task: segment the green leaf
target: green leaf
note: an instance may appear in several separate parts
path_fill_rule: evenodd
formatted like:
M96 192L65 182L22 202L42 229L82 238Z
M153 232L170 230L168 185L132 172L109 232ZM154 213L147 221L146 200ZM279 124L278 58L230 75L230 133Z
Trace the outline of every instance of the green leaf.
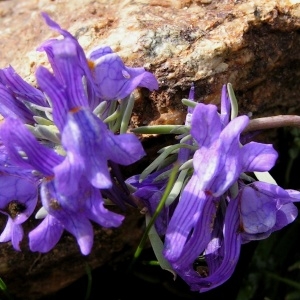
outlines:
M277 183L274 178L273 178L269 172L254 172L255 175L258 180L264 182L277 185Z
M168 182L163 195L152 217L149 221L147 225L146 229L136 250L134 254L134 256L130 266L129 268L130 270L140 255L144 247L148 237L150 231L156 219L164 207L168 196L169 195L176 180L179 167L180 166L176 163L173 168Z
M185 148L194 149L192 146L185 144L178 144L170 146L169 146L164 149L163 150L161 154L140 174L140 179L141 181L147 177L147 175L148 175L158 167L159 167L162 162L163 164L163 162L167 156L171 154L175 151L177 151L181 148Z
M183 104L192 108L195 108L197 104L198 103L192 100L187 99L183 98L185 99L182 99L182 102Z
M38 124L43 125L53 125L53 122L52 121L42 117L38 116L33 116L33 118Z
M7 287L3 280L0 277L0 291L2 291L4 295L5 295L8 300L13 300L13 298L8 291Z
M228 83L227 85L227 89L229 96L229 97L231 104L231 120L238 116L238 103L231 83Z
M162 253L163 251L163 243L158 234L154 226L151 226L148 235L149 239L155 255L161 268L164 270L171 272L173 275L173 279L175 280L177 275L175 271L172 268L170 264L164 257ZM147 212L146 217L146 226L148 226L151 220L151 218L149 214Z
M120 133L126 133L128 128L128 125L132 114L133 106L134 108L135 99L134 95L132 92L126 104L126 106L122 117L120 129Z
M164 205L168 206L172 204L174 200L178 197L184 185L185 180L188 174L188 169L185 169L179 173L178 177L173 186L171 191L166 200L166 204Z

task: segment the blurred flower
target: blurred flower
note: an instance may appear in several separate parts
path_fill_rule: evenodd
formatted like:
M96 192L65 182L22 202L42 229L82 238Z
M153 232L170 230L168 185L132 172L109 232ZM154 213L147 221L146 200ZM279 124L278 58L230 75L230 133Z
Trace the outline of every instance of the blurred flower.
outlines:
M22 122L32 124L34 123L33 115L32 110L31 112L29 108L27 108L25 104L20 101L18 101L13 93L5 86L0 82L0 97L1 101L0 110L0 114L4 117L13 117L18 118L22 120Z
M22 101L24 103L33 103L40 106L49 106L45 96L42 91L32 86L21 78L21 76L17 74L13 67L9 66L8 68L0 69L0 83L8 89L15 97L18 101Z

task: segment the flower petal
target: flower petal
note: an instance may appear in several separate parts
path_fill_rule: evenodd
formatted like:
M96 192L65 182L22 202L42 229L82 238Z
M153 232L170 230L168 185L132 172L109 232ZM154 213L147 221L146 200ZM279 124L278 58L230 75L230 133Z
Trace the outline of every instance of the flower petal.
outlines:
M12 228L11 243L12 241L13 248L18 251L21 251L20 244L23 238L24 234L24 232L22 226L17 224L14 224Z
M87 218L83 217L79 214L69 214L64 220L63 224L66 230L70 232L76 239L79 246L82 254L87 256L90 252L92 248L94 235L93 228L90 222Z
M192 290L196 290L200 292L205 292L217 287L227 281L233 273L239 258L240 251L241 245L241 238L238 232L239 224L238 207L238 203L237 199L230 201L226 212L224 230L224 255L223 260L220 266L216 271L205 278L199 278L199 280L193 284L190 285Z
M63 162L53 168L53 171L55 175L55 181L57 189L63 194L67 196L72 194L77 191L79 182L82 176L84 169L84 163L82 157L71 152L69 152Z
M208 147L218 138L220 134L222 129L222 125L219 114L218 114L216 106L211 104L207 105L200 103L199 102L194 109L192 117L191 129L191 133L194 138L197 142L200 147Z
M19 165L24 167L28 169L35 169L48 176L53 176L53 167L60 163L64 159L55 152L55 151L40 144L35 138L27 129L23 123L19 119L6 118L4 122L1 125L0 136L9 154L12 161ZM26 159L23 159L19 152L21 150L26 153L27 157Z
M67 100L67 95L65 90L55 77L44 67L40 66L36 71L37 82L40 88L45 91L45 92L53 104L54 105L53 114L53 119L55 124L61 133L63 129L66 121L67 114L69 110L69 106Z
M87 58L92 61L95 61L105 55L113 53L113 51L110 46L104 45L97 47L93 49L90 53L87 54Z
M18 251L21 251L20 244L21 240L22 241L24 233L21 225L15 223L12 218L8 216L8 219L5 227L0 236L0 242L6 242L11 241L12 243L13 248Z
M104 202L98 189L91 187L90 191L90 195L86 200L86 216L91 220L95 222L104 227L119 227L124 219L124 216L118 214L110 211L105 208L104 206Z
M242 160L243 170L246 172L252 172L256 171L258 172L269 171L274 165L277 159L278 155L276 151L272 145L253 142L244 145L241 152L242 154Z
M53 57L52 67L54 68L54 75L57 81L53 88L58 84L58 88L63 88L65 90L66 96L65 100L70 110L71 109L79 106L88 107L88 102L82 80L85 75L85 71L82 67L78 55L77 51L78 43L72 38L65 38L65 39L57 41L51 45L51 50ZM49 87L45 84L41 85L43 78L37 76L39 80L38 82L45 93L49 96ZM58 106L59 104L55 102L56 98L53 99L50 97L54 105Z
M276 221L276 211L277 213L276 203L273 199L264 194L260 193L260 191L253 188L250 185L243 188L240 198L240 205L241 221L243 225L243 230L247 233L251 234L255 234L265 232L271 229L275 225Z
M41 13L46 22L48 26L57 31L64 36L64 39L68 39L73 45L75 49L74 54L76 51L76 56L73 61L77 67L78 66L80 67L76 72L81 74L82 71L83 77L77 78L78 82L81 80L86 80L86 88L88 96L88 101L91 109L93 110L98 105L100 101L95 95L95 88L94 79L91 72L88 62L83 49L80 45L77 40L72 34L67 31L63 29L55 22L45 13ZM53 49L57 43L60 43L60 41L56 39L52 39L47 41L41 45L38 49L40 51L46 51L49 61L54 71L54 75L58 76L58 80L60 83L59 75L61 70L61 66L59 62L57 62L55 52ZM67 67L72 69L72 64ZM80 86L83 84L80 82Z
M42 106L49 107L49 104L48 104L44 95L41 91L35 88L31 85L22 79L10 65L8 68L0 69L0 82L1 82L15 95L17 99L22 100L28 101L29 103L33 103Z
M76 176L76 172L79 171L87 177L94 186L103 189L111 187L111 180L107 163L110 149L107 150L105 143L105 135L109 133L105 125L90 111L82 108L68 114L68 120L62 134L62 144L67 152L68 166L66 170L60 167L55 167L55 173L60 179L59 181L70 174L75 181L73 183L74 188L76 188L80 175ZM70 191L73 189L70 185ZM64 192L70 193L65 190Z
M171 219L167 229L165 241L164 255L170 263L175 262L184 254L183 251L187 242L196 226L198 226L199 222L199 218L203 218L202 211L204 206L206 202L206 196L204 192L198 188L198 180L194 175L188 183L183 191L179 202ZM205 243L206 237L202 235L201 238L203 242L203 249L200 249L201 245L196 248L190 250L197 251L197 255L203 251L206 245ZM194 258L190 256L190 259L193 260Z
M210 148L202 147L196 151L193 158L193 162L195 173L198 178L198 188L203 191L207 191L211 189L213 180L218 174L219 170L220 160L223 160L224 158L221 153L220 149L222 145L218 139Z
M143 68L129 68L125 66L121 58L115 53L110 53L112 54L107 54L99 58L95 63L94 74L95 82L97 86L97 91L99 95L102 100L113 100L122 99L129 95L136 87L141 86L146 87L151 90L158 89L158 84L156 79L153 74L148 72Z
M139 160L146 154L140 141L134 134L128 133L117 135L115 135L108 131L106 137L105 143L106 145L107 151L109 151L108 155L109 159L119 164L124 165L129 165Z
M31 252L38 252L45 253L50 251L58 242L62 235L64 229L61 223L54 217L48 214L38 226L33 230L29 234L29 244Z
M32 124L34 123L33 114L23 103L15 98L9 90L0 84L0 105L0 113L4 118L11 117L15 118L19 118L25 123Z
M246 116L241 116L233 119L222 131L219 138L221 144L218 155L220 156L220 162L218 167L218 171L212 182L213 184L210 190L214 195L215 197L220 196L238 179L242 170L242 166L240 158L240 147L239 138L240 134L247 125L250 119Z
M7 242L11 240L13 231L13 228L15 225L11 217L8 216L7 222L5 227L0 236L0 242Z

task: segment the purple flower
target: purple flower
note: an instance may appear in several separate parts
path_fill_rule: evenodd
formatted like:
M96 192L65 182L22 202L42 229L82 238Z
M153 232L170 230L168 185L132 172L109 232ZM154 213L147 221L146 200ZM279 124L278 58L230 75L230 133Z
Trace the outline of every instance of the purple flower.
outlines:
M254 182L241 188L238 197L240 204L239 203L240 221L240 229L242 237L242 242L245 243L252 240L258 240L267 238L272 232L279 230L295 220L298 213L298 209L292 202L299 202L300 192L285 190L276 185L260 182Z
M117 54L113 53L107 53L95 61L95 66L93 70L95 81L97 88L97 92L99 96L102 100L113 100L122 99L129 95L137 87L147 87L150 91L158 89L158 84L156 79L152 73L145 71L144 67L133 68L125 66L121 58Z
M69 72L69 67L74 63L81 70L77 70L81 75L86 77L88 83L92 85L93 80L86 57L84 51L74 36L66 30L63 29L45 13L43 11L42 16L49 27L54 30L60 33L64 37L62 40L56 39L52 39L48 40L41 45L36 49L39 51L45 51L54 73L58 81L65 82L65 72ZM72 48L73 53L74 57L68 56L68 48ZM64 70L64 65L66 64L67 68L68 69ZM69 62L63 62L64 59L69 60Z
M34 114L31 109L33 105L48 107L49 106L43 93L26 82L21 78L11 66L7 67L9 68L0 69L0 114L4 117L13 117L21 119L23 123L34 124L34 120L33 118Z
M32 124L34 123L33 114L30 110L30 109L25 106L25 104L20 101L18 101L12 92L6 87L0 83L0 113L4 118L9 117L19 118L22 122Z
M88 254L91 250L93 238L93 232L90 220L107 227L116 227L120 225L124 217L109 211L104 208L104 203L100 191L91 185L85 176L78 177L78 182L75 189L73 187L73 193L66 195L60 191L60 185L57 181L54 170L64 161L64 157L58 154L53 150L42 145L38 142L18 119L7 118L1 126L0 135L12 161L22 167L27 168L34 169L41 173L45 178L41 184L41 200L43 205L49 214L45 219L34 231L29 234L31 250L43 252L48 251L57 243L64 228L75 236L83 254ZM77 171L76 169L64 174L65 178L59 178L59 180L65 180L69 182L70 178L77 178L73 172ZM19 155L21 149L26 155L26 159ZM47 228L47 223L50 227Z
M74 39L66 37L68 38L61 40L48 41L43 47L47 54L53 70L53 74L45 68L40 66L37 70L36 73L37 82L40 89L44 91L55 107L57 101L59 101L61 106L64 107L65 113L71 109L78 107L90 107L91 102L97 101L92 97L95 95L89 95L83 83L83 77L92 77L86 61L82 62L82 58L78 55L84 50L79 51L79 44ZM89 84L93 83L91 80Z
M57 191L53 181L45 181L42 186L41 191L41 197L43 205L49 214L45 218L36 228L29 233L30 245L31 251L48 252L53 248L59 240L64 230L68 231L76 238L82 254L86 255L90 253L93 243L93 228L90 220L104 227L116 227L120 226L124 218L124 216L108 211L105 207L100 191L92 186L83 179L76 193L66 197Z
M131 133L125 134L115 135L106 128L105 124L87 109L80 109L76 111L68 113L68 119L62 133L62 144L66 152L66 157L62 163L54 168L58 189L63 193L67 195L72 193L76 190L82 175L84 175L94 187L105 189L110 188L112 184L108 168L108 160L121 165L128 165L133 163L143 157L145 153L141 144L137 137Z
M43 92L32 86L21 78L16 72L13 67L9 66L8 68L0 69L0 82L4 86L14 95L17 100L22 102L26 101L30 103L33 103L40 106L45 106L49 107L49 105L43 93Z
M153 215L156 210L158 205L160 202L167 184L167 179L163 179L158 181L154 181L154 179L166 170L165 169L154 172L146 177L141 183L139 180L139 175L135 175L127 179L125 182L133 186L137 190L133 194L139 201L143 209L146 207L151 216ZM165 207L158 216L155 222L155 226L157 233L161 236L165 235L166 230L168 225L170 213L173 209L169 207Z
M0 112L6 119L1 126L0 136L11 161L16 164L18 173L2 173L1 184L17 187L15 195L10 187L0 204L1 212L8 214L12 206L21 211L10 217L7 227L1 237L3 241L11 238L16 249L23 235L19 225L29 217L36 205L28 195L27 199L19 190L25 183L30 188L31 176L21 169L37 171L42 181L40 186L42 203L48 214L42 222L29 236L32 251L46 252L53 248L60 238L64 229L74 235L83 254L88 254L91 250L93 239L92 221L104 227L116 227L120 225L124 217L109 211L105 208L101 192L111 196L116 203L131 202L130 196L125 184L117 173L118 165L130 165L146 154L136 135L129 133L116 135L108 129L107 125L94 114L93 110L104 100L118 100L129 96L136 87L145 87L151 90L159 88L154 75L141 68L127 68L120 58L107 45L93 50L87 58L79 43L68 31L64 30L44 12L43 17L49 26L63 35L63 39L52 39L44 42L37 50L46 51L53 73L43 67L37 68L36 76L39 89L35 89L21 79L11 67L0 71L0 96L2 100ZM30 127L38 137L49 138L49 141L39 142L22 124L21 120L25 123L34 124L34 120L41 122L35 127ZM51 141L57 142L61 140L59 155ZM55 125L60 133L51 131ZM30 194L25 187L24 193ZM50 120L43 119L46 115ZM53 119L54 126L50 123Z
M193 160L194 170L193 176L183 192L179 203L169 226L169 235L167 235L167 241L174 236L179 235L186 231L188 233L183 235L186 239L200 217L201 210L191 219L185 223L182 216L185 206L190 207L189 202L189 198L196 196L195 200L203 205L206 198L219 197L224 194L239 177L242 172L261 171L267 171L272 167L277 158L277 154L271 145L266 145L253 142L241 147L239 143L239 136L248 123L248 117L242 116L236 118L223 128L216 106L210 105L198 104L194 110L192 120L191 133L200 148L195 152ZM170 248L167 252L170 260L175 260L181 254L183 243L179 246ZM172 227L174 221L175 228ZM191 210L195 211L195 207Z
M0 242L6 242L11 241L14 249L19 251L21 250L20 245L24 235L22 224L32 215L37 203L39 178L33 175L32 170L22 169L14 165L10 162L5 148L1 144L0 149L0 186L1 190L0 199L0 213L4 214L7 218L6 226L0 235Z
M180 270L182 277L186 279L192 290L203 292L210 290L220 285L230 278L238 261L240 252L241 244L254 240L259 240L267 238L271 233L280 229L294 221L298 214L298 209L292 202L299 202L300 198L300 192L295 191L285 190L276 185L260 182L254 182L243 186L240 190L238 196L230 200L228 204L222 203L227 206L225 216L220 220L215 220L214 229L211 235L211 239L204 252L207 265L207 274L200 274L194 271L186 270ZM221 209L217 212L220 213Z
M171 219L166 233L164 255L171 263L176 272L192 286L194 285L195 275L200 281L201 277L193 269L193 264L199 255L203 253L212 240L211 234L221 199L238 179L243 172L268 171L274 164L278 156L272 146L254 142L241 146L239 141L240 135L249 122L248 117L244 116L237 117L227 124L226 118L218 114L216 106L210 105L198 104L193 112L191 128L191 134L199 146L193 158L194 173L182 193L179 202ZM228 257L232 258L238 256L236 248L229 248ZM236 239L236 232L227 231L226 235L234 234L234 237L230 236L226 238L226 245L232 239ZM228 222L236 225L235 218L231 217ZM226 213L225 220L230 211Z
M130 133L114 135L101 120L94 115L91 110L86 92L82 84L83 68L78 44L68 34L65 39L49 43L50 45L44 46L51 55L52 64L55 68L54 75L50 73L46 68L41 67L37 70L36 75L39 86L47 95L51 100L53 108L53 120L60 132L62 145L66 153L66 157L63 162L54 168L55 177L57 187L60 192L66 195L70 195L76 191L82 176L86 177L94 187L105 189L111 188L112 184L107 164L108 160L121 165L128 165L135 162L145 155L142 145L136 136Z
M91 52L87 59L83 50L77 41L68 31L64 30L47 15L44 12L42 15L49 26L64 36L64 40L58 40L54 39L47 41L37 49L46 51L50 63L57 81L62 83L63 87L67 80L66 87L72 87L70 91L76 95L75 89L79 89L77 96L82 95L82 78L86 78L88 100L90 108L93 110L101 101L108 100L116 100L124 98L130 94L137 87L145 87L151 90L158 89L158 83L154 75L142 68L134 68L126 67L121 59L118 55L113 53L111 48L107 46L98 47ZM40 79L39 85L42 80L42 76L37 75ZM75 81L70 82L71 77L75 78Z

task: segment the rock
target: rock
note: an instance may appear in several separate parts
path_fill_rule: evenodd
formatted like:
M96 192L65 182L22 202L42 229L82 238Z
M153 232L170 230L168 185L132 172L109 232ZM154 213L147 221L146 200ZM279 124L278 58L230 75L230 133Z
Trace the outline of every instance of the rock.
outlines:
M197 101L219 103L221 85L231 81L238 97L241 113L252 113L254 117L295 112L299 111L298 91L299 87L299 33L300 7L298 1L279 1L274 0L258 1L163 1L131 1L127 0L101 1L62 2L56 1L21 1L11 0L0 3L1 26L2 30L0 34L1 52L0 68L10 64L28 81L34 83L34 72L37 66L46 63L45 55L34 50L45 39L57 36L56 32L49 30L40 16L40 11L46 11L64 28L70 30L79 40L84 49L88 51L99 45L108 44L123 58L127 65L136 66L144 66L159 78L160 90L142 98L134 123L136 126L148 124L157 120L163 115L163 119L168 119L168 114L181 113L181 121L184 117L185 109L181 104L181 98L187 97L190 84L195 82Z
M57 37L57 33L47 28L40 15L40 11L45 11L64 28L74 34L87 52L99 45L109 44L123 59L128 66L143 66L157 76L160 86L159 90L151 93L145 90L140 90L132 120L132 127L150 124L168 124L172 122L180 124L184 121L186 109L180 100L187 97L190 85L195 84L197 101L219 104L221 86L228 82L232 83L238 100L241 113L251 113L253 118L281 114L300 114L299 91L300 83L300 5L298 0L229 0L225 1L169 0L164 1L152 0L49 1L43 0L8 0L0 2L0 67L4 68L10 64L30 83L35 84L34 72L39 65L48 65L45 54L34 51L46 38ZM10 245L0 244L1 258L0 275L17 296L23 295L23 299L38 298L63 287L83 275L85 261L95 268L111 258L112 253L120 251L128 241L133 249L141 233L140 227L135 228L140 217L138 213L129 216L133 222L127 221L122 228L106 231L99 228L93 252L88 258L82 258L75 242L66 236L55 250L41 256L26 251L19 253L12 250ZM15 274L26 274L26 281L16 279ZM133 237L128 237L128 229L133 233ZM74 260L80 263L74 265ZM47 268L47 274L42 272ZM111 245L108 251L107 244Z

